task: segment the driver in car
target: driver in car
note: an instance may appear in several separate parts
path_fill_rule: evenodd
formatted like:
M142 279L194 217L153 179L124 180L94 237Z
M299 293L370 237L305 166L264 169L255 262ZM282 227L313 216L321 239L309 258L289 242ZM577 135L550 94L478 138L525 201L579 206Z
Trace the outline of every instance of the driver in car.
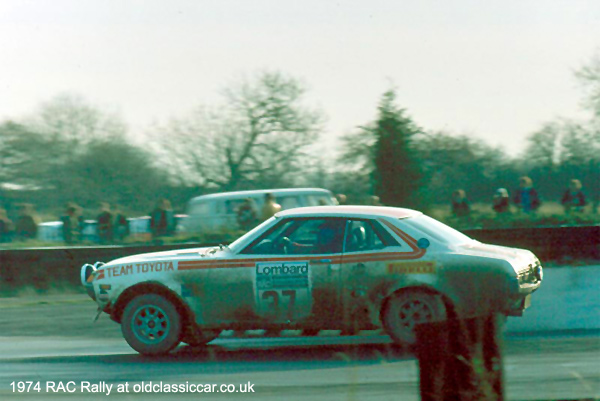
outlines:
M330 222L326 222L320 226L316 241L314 244L304 244L291 241L289 238L285 237L281 240L286 249L288 254L321 254L336 253L341 251L342 236L343 234L342 225Z

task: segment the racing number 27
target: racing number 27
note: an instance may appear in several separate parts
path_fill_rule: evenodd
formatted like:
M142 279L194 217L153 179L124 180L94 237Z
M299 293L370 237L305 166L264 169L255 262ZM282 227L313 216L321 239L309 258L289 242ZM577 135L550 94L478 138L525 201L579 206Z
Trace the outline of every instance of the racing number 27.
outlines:
M262 299L265 300L271 299L271 304L273 309L273 313L275 316L279 316L283 313L282 307L280 304L280 297L284 297L288 298L286 315L287 319L291 319L293 316L296 298L296 290L282 290L278 291L271 290L265 291L262 295Z

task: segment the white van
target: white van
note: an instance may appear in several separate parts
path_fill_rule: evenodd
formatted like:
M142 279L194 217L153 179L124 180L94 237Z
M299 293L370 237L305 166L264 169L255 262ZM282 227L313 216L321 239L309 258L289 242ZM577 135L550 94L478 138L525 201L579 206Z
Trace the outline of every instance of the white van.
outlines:
M253 199L258 209L259 216L264 204L265 194L271 193L283 210L306 206L331 205L336 205L337 201L330 190L315 188L295 188L293 189L275 189L229 192L218 193L196 197L189 201L186 212L188 217L182 220L177 228L177 232L184 232L195 233L216 230L220 228L239 229L237 222L237 208L244 203L246 198Z

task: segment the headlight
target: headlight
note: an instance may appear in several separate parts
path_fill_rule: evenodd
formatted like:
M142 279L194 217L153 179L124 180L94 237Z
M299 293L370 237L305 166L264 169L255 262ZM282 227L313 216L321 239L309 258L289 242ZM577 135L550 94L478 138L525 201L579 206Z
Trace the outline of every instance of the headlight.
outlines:
M534 269L534 274L538 281L542 281L543 279L543 269L540 263L538 262Z
M105 264L102 262L97 262L93 265L89 264L84 264L81 269L80 273L80 277L82 285L86 287L91 287L92 285L93 276L96 271L99 267L103 266Z

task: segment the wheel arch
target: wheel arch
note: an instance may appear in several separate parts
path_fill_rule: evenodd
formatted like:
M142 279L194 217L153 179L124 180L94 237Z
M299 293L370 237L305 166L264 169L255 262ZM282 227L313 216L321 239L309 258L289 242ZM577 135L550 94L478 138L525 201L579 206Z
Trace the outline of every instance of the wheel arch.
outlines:
M152 281L142 282L128 288L121 293L111 309L111 319L118 323L121 323L123 313L128 303L133 299L139 295L150 294L155 294L163 296L168 300L173 303L182 320L182 328L189 326L190 324L194 322L194 315L192 311L182 298L177 293L161 283Z

